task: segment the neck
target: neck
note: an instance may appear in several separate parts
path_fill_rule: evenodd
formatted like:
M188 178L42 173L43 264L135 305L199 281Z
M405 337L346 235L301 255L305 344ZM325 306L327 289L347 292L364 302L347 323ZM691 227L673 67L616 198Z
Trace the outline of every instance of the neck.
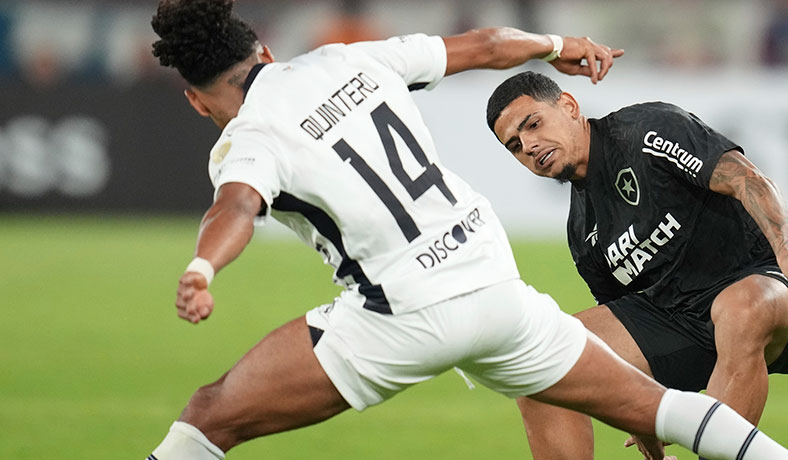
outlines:
M588 119L582 115L580 117L580 121L582 128L578 134L577 145L578 150L580 153L576 167L575 175L572 180L580 180L585 178L588 170L590 147L591 128Z

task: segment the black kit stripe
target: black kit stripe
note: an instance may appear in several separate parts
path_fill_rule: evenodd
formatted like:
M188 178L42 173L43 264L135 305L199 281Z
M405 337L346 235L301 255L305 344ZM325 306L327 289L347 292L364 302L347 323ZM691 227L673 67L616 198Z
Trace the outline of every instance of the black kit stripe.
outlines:
M421 82L419 83L414 83L408 86L409 91L411 92L423 89L429 84L425 82Z
M757 428L753 428L749 434L737 455L736 460L743 460L745 454L750 445L755 437L759 431Z
M159 460L152 454L149 456L148 456L146 460Z
M350 274L359 286L359 292L367 298L363 308L383 314L393 314L381 285L373 285L369 280L356 260L349 257L345 249L338 226L326 212L319 208L295 197L285 192L281 192L277 198L273 200L272 209L284 212L296 212L301 214L316 228L318 232L330 241L343 259L336 271L337 278L344 278Z
M259 63L252 68L249 73L245 81L243 86L244 100L253 82L259 73L266 64L264 63Z
M713 414L723 403L716 401L707 412L702 421L700 425L696 434L692 449L693 452L697 454L700 442L704 431Z
M322 329L314 327L310 325L308 327L310 335L311 340L313 344L313 348L316 346L325 331Z

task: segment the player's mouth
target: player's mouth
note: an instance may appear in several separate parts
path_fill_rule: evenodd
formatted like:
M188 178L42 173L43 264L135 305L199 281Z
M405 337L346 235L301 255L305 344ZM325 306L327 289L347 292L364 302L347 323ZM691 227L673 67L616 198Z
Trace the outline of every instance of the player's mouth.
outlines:
M536 161L537 167L540 169L548 169L552 164L554 160L556 149L546 149L537 156Z

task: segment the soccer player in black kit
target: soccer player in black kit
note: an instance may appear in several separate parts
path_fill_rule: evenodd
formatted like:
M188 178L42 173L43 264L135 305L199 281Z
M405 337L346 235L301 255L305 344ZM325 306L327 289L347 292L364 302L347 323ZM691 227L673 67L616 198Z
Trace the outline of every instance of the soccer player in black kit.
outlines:
M706 392L733 407L754 424L760 419L768 391L768 373L788 373L788 278L788 210L776 186L744 156L743 149L677 106L659 102L631 105L600 119L585 119L575 99L543 75L525 71L508 79L497 88L487 104L487 122L501 143L527 168L538 175L571 182L571 205L567 228L569 246L577 268L599 305L576 315L623 358L668 387ZM593 459L593 437L589 419L579 414L524 398L519 400L532 450L536 459ZM664 447L654 441L629 439L627 445L636 444L647 459L664 457Z

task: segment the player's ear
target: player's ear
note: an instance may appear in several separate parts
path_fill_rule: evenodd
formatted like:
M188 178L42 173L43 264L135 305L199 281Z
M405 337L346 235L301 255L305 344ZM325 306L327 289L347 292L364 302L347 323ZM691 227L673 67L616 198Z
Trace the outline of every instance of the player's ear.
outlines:
M573 119L577 118L581 115L579 105L578 103L572 95L564 91L560 96L558 100L558 104L570 114Z
M267 46L258 47L257 56L258 62L265 63L271 63L275 61L274 56L271 51Z
M201 116L206 117L210 116L211 114L207 107L203 103L200 99L197 93L190 89L185 89L184 93L188 100L190 104Z

